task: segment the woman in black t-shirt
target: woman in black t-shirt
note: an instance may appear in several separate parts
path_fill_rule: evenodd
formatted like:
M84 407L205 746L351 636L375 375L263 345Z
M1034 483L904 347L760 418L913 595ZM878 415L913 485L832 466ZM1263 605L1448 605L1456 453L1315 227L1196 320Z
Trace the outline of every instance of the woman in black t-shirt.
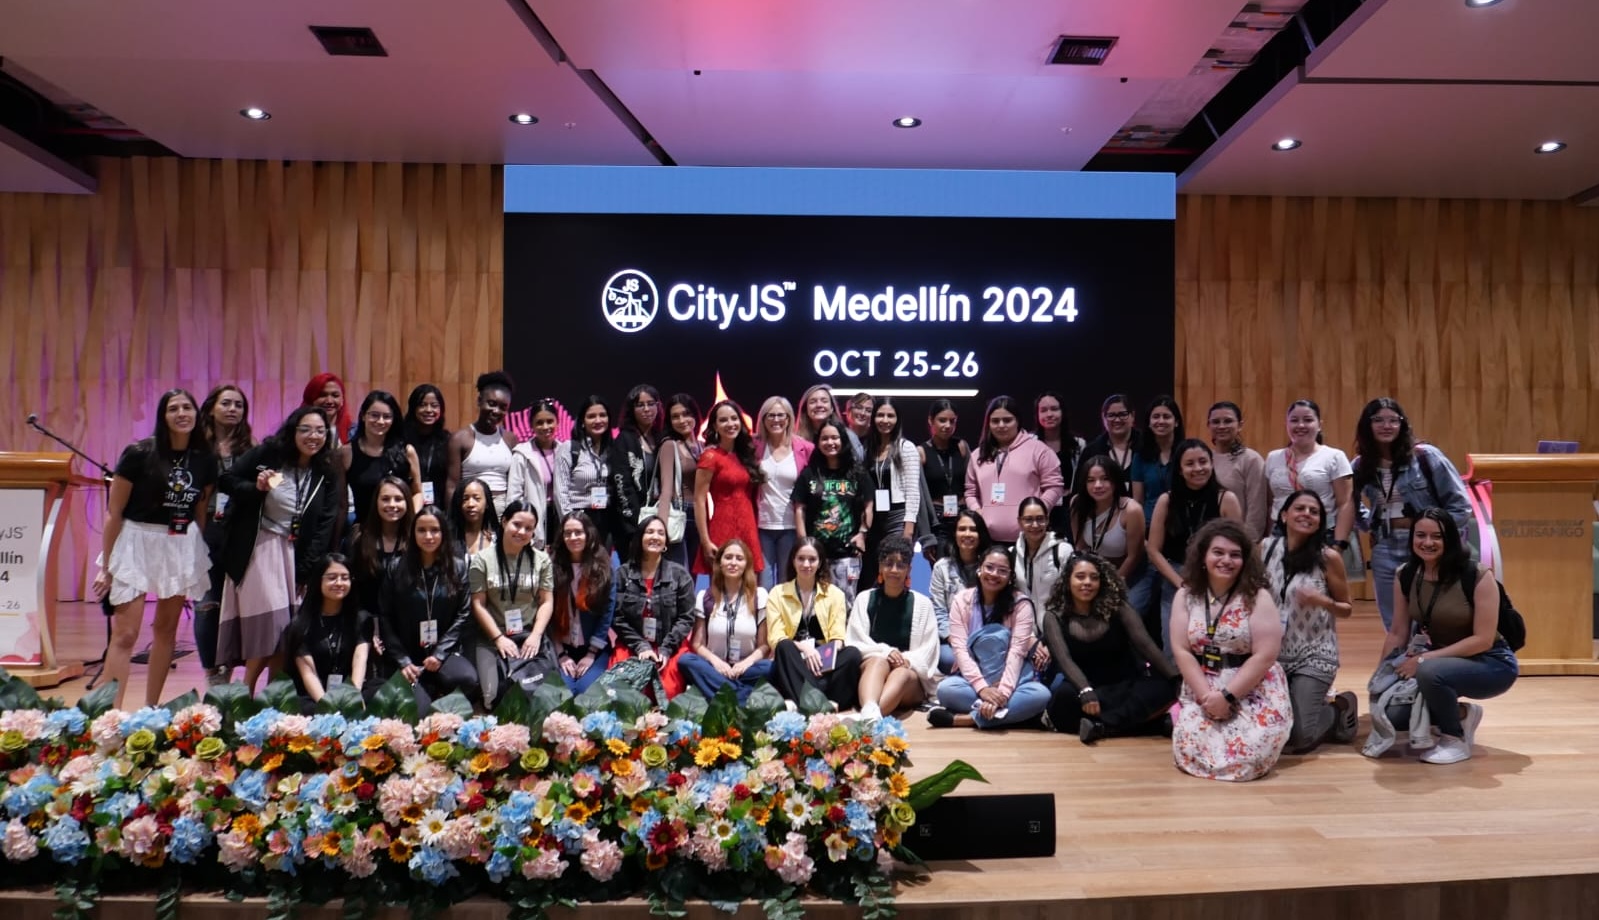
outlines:
M814 537L822 543L829 566L829 582L844 592L847 604L853 604L862 568L861 555L865 550L867 530L871 529L873 512L868 497L871 491L864 471L856 464L845 439L843 423L837 419L829 419L818 427L816 447L790 495L795 512L797 538Z
M288 656L292 662L291 675L304 710L309 714L331 687L346 683L359 690L364 683L369 653L369 616L350 601L352 582L348 561L340 554L328 554L315 568L304 599L285 637Z
M932 505L928 518L933 524L933 532L937 539L929 541L923 546L923 553L930 563L935 563L953 548L955 520L964 506L963 498L967 465L971 450L964 440L955 436L958 418L952 401L942 398L933 401L929 408L928 423L930 438L919 447L924 484Z
M378 625L384 659L413 685L420 712L427 712L432 700L457 691L469 697L480 697L477 673L462 637L472 613L465 563L452 553L447 514L429 503L417 515L403 557L381 584Z
M103 534L102 567L92 584L95 595L107 597L116 610L103 676L118 683L116 706L122 708L130 662L141 629L145 596L154 592L157 601L145 699L146 705L157 705L172 660L177 626L186 599L201 601L210 585L210 564L199 521L217 476L216 460L198 427L199 414L195 398L182 388L166 392L159 401L154 436L126 447L114 471Z
M451 497L446 490L449 472L449 448L450 432L447 426L444 396L436 385L425 383L414 387L409 396L407 410L402 428L404 441L416 453L421 481L422 503L446 507Z
M229 496L220 489L213 491L203 526L203 537L211 558L210 585L205 597L194 606L194 637L207 688L231 682L233 667L216 661L217 637L224 578L221 551L224 533L224 522ZM255 446L249 419L249 400L237 385L224 384L214 388L201 405L198 426L216 459L219 474L230 469L241 456Z

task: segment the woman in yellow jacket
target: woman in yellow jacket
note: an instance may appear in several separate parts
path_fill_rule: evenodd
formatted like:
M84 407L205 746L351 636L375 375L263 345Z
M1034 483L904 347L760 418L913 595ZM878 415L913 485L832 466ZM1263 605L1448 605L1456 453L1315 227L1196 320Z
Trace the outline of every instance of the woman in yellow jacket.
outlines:
M788 558L789 580L775 587L768 595L767 610L768 637L773 646L770 682L787 699L796 702L807 683L821 692L841 710L856 709L861 657L860 650L845 644L848 607L843 591L829 582L821 542L810 536L799 538Z

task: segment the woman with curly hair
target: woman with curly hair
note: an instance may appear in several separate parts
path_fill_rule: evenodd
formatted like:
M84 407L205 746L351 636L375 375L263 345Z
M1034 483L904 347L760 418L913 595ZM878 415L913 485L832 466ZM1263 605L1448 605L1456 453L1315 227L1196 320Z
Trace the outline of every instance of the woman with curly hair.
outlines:
M1222 517L1205 524L1193 538L1184 568L1184 583L1173 600L1171 618L1172 653L1183 680L1179 713L1173 729L1173 750L1177 768L1193 775L1225 781L1246 781L1264 777L1276 763L1291 733L1293 713L1286 675L1277 661L1283 629L1259 553L1242 524Z
M1055 687L1043 720L1046 726L1065 733L1076 730L1082 743L1089 744L1103 737L1144 733L1155 729L1175 698L1179 673L1147 633L1138 613L1127 603L1127 590L1113 562L1091 553L1076 552L1066 561L1065 575L1054 583L1043 616L1043 637L1052 658L1066 679Z

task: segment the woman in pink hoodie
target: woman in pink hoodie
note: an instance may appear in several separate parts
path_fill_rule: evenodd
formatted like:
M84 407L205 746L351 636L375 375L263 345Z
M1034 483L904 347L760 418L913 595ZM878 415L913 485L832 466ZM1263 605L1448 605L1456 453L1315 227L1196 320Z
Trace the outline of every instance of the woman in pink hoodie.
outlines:
M965 487L965 504L981 514L995 542L1014 542L1019 534L1017 509L1022 500L1030 496L1037 496L1051 509L1060 503L1065 492L1059 457L1040 440L1020 427L1017 402L1008 396L998 396L990 401L985 411L983 431L978 446L968 465Z

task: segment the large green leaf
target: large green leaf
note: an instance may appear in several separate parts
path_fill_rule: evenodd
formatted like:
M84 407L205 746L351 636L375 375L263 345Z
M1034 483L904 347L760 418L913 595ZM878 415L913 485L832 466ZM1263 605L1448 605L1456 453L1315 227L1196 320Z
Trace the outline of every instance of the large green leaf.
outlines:
M452 713L464 719L471 719L474 711L471 703L461 692L457 691L433 702L431 707L433 712Z
M519 682L511 682L502 693L493 713L500 724L519 724L531 727L530 721L533 713L533 704Z
M198 693L192 689L162 705L169 712L175 714L184 709L199 703L200 699Z
M968 779L986 783L986 779L972 765L960 760L955 760L935 774L912 784L910 791L906 798L907 803L919 813L959 786L961 782Z
M672 719L684 719L696 722L703 726L709 706L708 702L701 692L695 687L689 687L670 701L666 709L666 714Z
M757 727L763 726L771 717L785 708L785 701L781 694L770 683L762 682L749 695L741 708L746 725Z
M567 706L573 700L573 696L562 680L544 682L536 687L531 698L532 708L529 725L535 735L542 731L543 722L550 714Z
M20 678L5 674L0 669L0 682L0 711L32 709L45 709L44 702L32 686Z
M299 697L292 682L284 677L270 682L259 694L258 699L266 706L285 713L300 713L301 706Z
M118 683L112 680L107 681L88 693L79 700L78 707L91 720L110 710L115 703L118 689Z
M810 716L833 711L833 703L821 690L807 683L800 689L799 698L796 702L798 711L804 715Z
M317 711L321 713L336 713L344 716L348 719L359 719L365 715L365 707L361 691L352 685L342 683L327 688L322 698L317 705Z
M737 726L740 709L736 693L730 683L725 683L709 703L702 724L705 735L724 735L728 728Z
M594 712L610 710L611 699L607 688L596 682L574 700L580 718Z
M223 734L226 740L236 741L234 733L236 725L246 721L262 709L262 705L253 698L248 687L239 683L227 683L208 687L205 696L205 702L215 707L221 713L223 722Z
M387 719L397 719L413 725L419 720L420 716L414 688L401 672L395 672L374 694L369 711L378 718Z

